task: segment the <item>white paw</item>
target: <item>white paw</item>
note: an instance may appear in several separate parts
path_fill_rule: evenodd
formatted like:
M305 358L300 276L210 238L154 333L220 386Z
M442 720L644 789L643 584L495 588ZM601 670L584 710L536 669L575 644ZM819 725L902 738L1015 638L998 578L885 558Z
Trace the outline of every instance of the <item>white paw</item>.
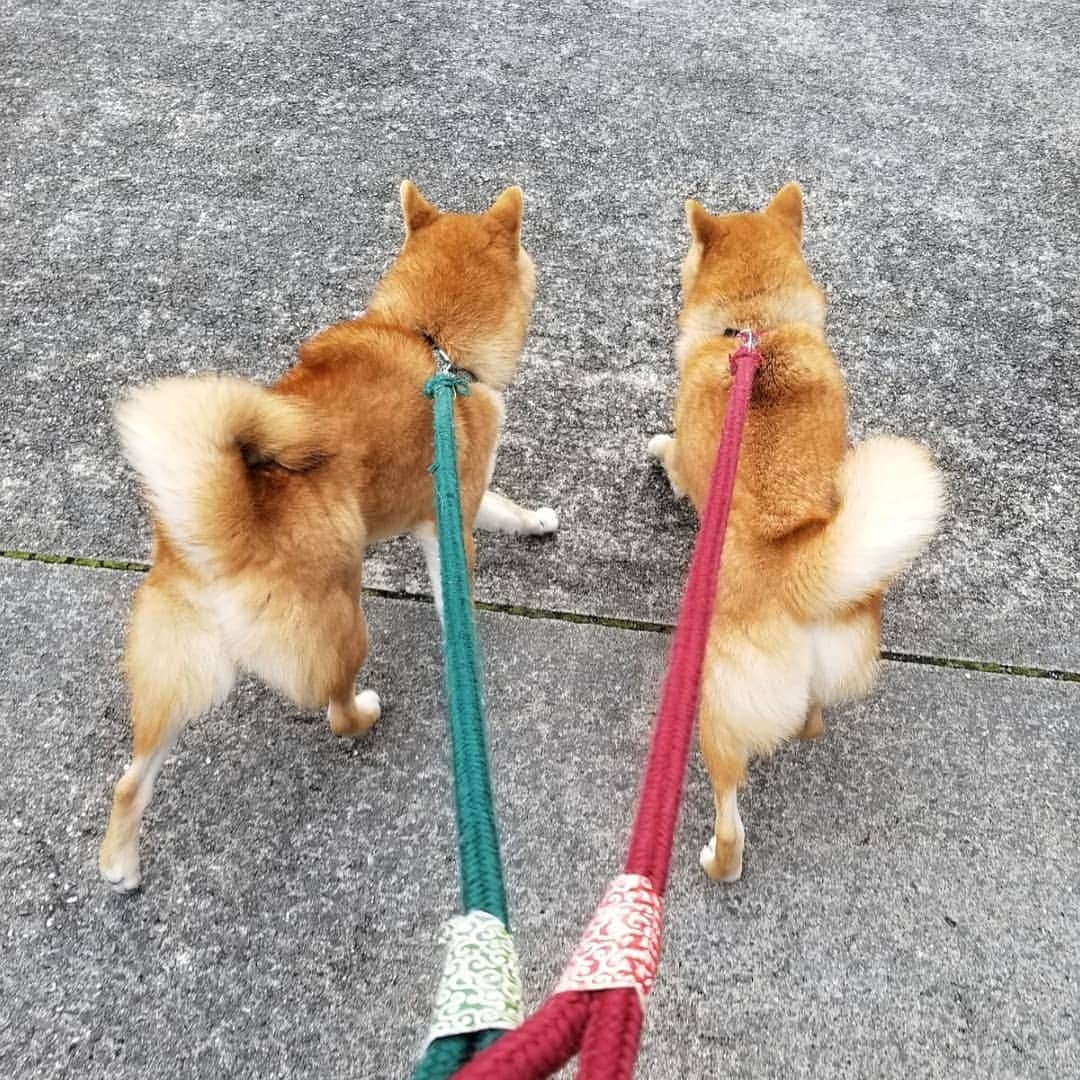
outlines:
M99 861L99 870L103 879L118 893L127 893L136 890L141 882L139 858L137 847L133 844L127 848L107 855L103 853Z
M674 441L671 435L664 434L657 434L650 439L647 445L647 451L648 455L659 460L663 460L666 450Z
M699 860L702 869L708 872L715 860L715 836L713 836L707 844L703 846L700 853Z
M734 864L724 872L719 872L716 862L716 839L714 835L702 849L699 861L703 870L710 879L726 883L731 883L740 879L743 866L743 855L742 842L740 837L738 857Z
M372 722L378 720L381 715L381 702L379 696L375 690L367 689L356 695L356 704L359 710L372 716Z
M351 709L339 706L332 702L328 709L327 716L331 731L337 736L355 738L365 735L379 719L381 714L381 704L378 694L372 690L365 690L355 696Z
M543 535L553 533L558 529L559 523L559 517L557 513L554 509L547 507L541 507L536 510L534 515L535 521L535 525L532 532L537 535Z

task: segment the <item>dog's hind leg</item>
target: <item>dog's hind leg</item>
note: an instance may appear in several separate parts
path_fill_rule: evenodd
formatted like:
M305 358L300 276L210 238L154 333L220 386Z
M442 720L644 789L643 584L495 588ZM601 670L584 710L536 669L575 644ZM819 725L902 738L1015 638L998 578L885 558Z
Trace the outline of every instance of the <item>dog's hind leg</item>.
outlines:
M377 692L370 689L355 693L356 678L366 658L368 646L368 634L366 620L362 610L357 604L355 621L345 627L338 651L342 658L339 673L330 692L328 718L331 731L339 737L358 737L367 733L381 715L381 703Z
M879 651L882 599L880 594L834 619L817 623L811 630L813 669L809 687L811 706L801 737L809 739L823 730L820 715L820 707L863 696L873 687L879 668ZM813 722L815 710L817 714L817 731Z
M700 744L713 789L716 812L714 836L701 852L701 866L707 876L716 881L731 882L738 880L742 872L744 841L744 829L738 809L737 790L745 778L746 754L724 744L717 736L713 726L718 720L707 715L703 707L700 728Z
M820 737L824 732L822 707L818 704L812 706L808 709L804 723L796 737L802 740L811 740Z
M154 581L152 576L138 591L133 609L125 656L125 665L131 701L134 756L115 788L109 823L99 853L99 868L103 878L119 891L133 891L140 883L139 834L142 817L152 795L157 775L186 723L225 697L233 683L235 671L212 617L170 588Z
M484 493L475 520L475 526L481 530L513 534L546 535L557 530L559 522L558 513L549 507L541 507L534 511L521 506L508 498L489 490Z
M339 737L358 737L366 734L379 718L381 714L381 701L376 691L368 689L355 694L354 690L355 676L333 693L327 714L332 732Z

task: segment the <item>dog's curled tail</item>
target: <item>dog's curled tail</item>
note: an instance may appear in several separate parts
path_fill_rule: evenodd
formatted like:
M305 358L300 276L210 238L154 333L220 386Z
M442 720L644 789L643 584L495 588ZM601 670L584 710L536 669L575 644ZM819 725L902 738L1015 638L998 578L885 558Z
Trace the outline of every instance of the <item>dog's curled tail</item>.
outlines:
M947 504L943 476L924 447L912 441L891 436L875 436L850 449L844 462L839 480L840 509L834 520L813 540L799 583L802 605L812 617L825 617L877 594L914 561L937 532Z
M291 471L308 471L327 455L320 438L318 421L304 401L273 393L261 385L235 377L201 376L162 380L134 390L116 407L115 424L126 456L142 482L153 511L171 539L197 563L208 569L224 569L236 560L245 561L257 552L260 505L255 492L256 473L273 464Z

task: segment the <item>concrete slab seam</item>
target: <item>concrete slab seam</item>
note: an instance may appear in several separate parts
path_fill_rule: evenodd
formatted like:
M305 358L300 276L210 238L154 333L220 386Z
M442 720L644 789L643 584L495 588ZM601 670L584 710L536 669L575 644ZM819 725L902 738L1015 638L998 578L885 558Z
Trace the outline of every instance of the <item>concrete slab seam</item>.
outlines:
M1027 665L888 650L881 650L881 659L893 662L973 672L1080 684L1080 672ZM673 628L670 624L505 603L477 600L474 604L479 611L537 620L562 622L642 633L670 634ZM75 556L53 553L5 549L0 552L0 558L90 569L100 569L123 572L148 573L151 564L139 561ZM432 605L433 599L430 594L365 586L363 595L388 600Z

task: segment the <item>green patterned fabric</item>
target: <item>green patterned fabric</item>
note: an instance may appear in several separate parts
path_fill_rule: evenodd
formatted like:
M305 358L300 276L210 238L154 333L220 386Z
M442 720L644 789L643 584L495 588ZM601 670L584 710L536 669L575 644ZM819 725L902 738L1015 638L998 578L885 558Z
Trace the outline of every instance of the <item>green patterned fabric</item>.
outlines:
M486 912L474 911L451 919L445 925L446 947L443 974L438 988L428 1042L445 1036L495 1029L508 1030L519 1025L524 1017L523 992L516 953L511 936L502 922Z
M435 438L434 482L443 605L444 651L463 905L466 933L456 919L450 922L447 970L439 989L431 1040L413 1075L415 1080L446 1080L477 1051L490 1044L510 1023L494 1022L481 1028L475 1024L489 1014L503 1016L511 1006L520 1014L520 978L512 945L509 950L508 917L486 747L480 677L470 585L465 554L454 422L455 396L470 393L468 376L451 371L444 352L436 350L440 371L425 384L424 393L433 399ZM502 937L491 933L490 923L477 917L484 914L501 929ZM503 999L501 1009L494 1008L492 990ZM451 1032L450 1016L453 1011L461 1025ZM470 989L465 988L469 974L476 976ZM515 985L517 1005L511 1004ZM471 960L479 961L474 971Z

